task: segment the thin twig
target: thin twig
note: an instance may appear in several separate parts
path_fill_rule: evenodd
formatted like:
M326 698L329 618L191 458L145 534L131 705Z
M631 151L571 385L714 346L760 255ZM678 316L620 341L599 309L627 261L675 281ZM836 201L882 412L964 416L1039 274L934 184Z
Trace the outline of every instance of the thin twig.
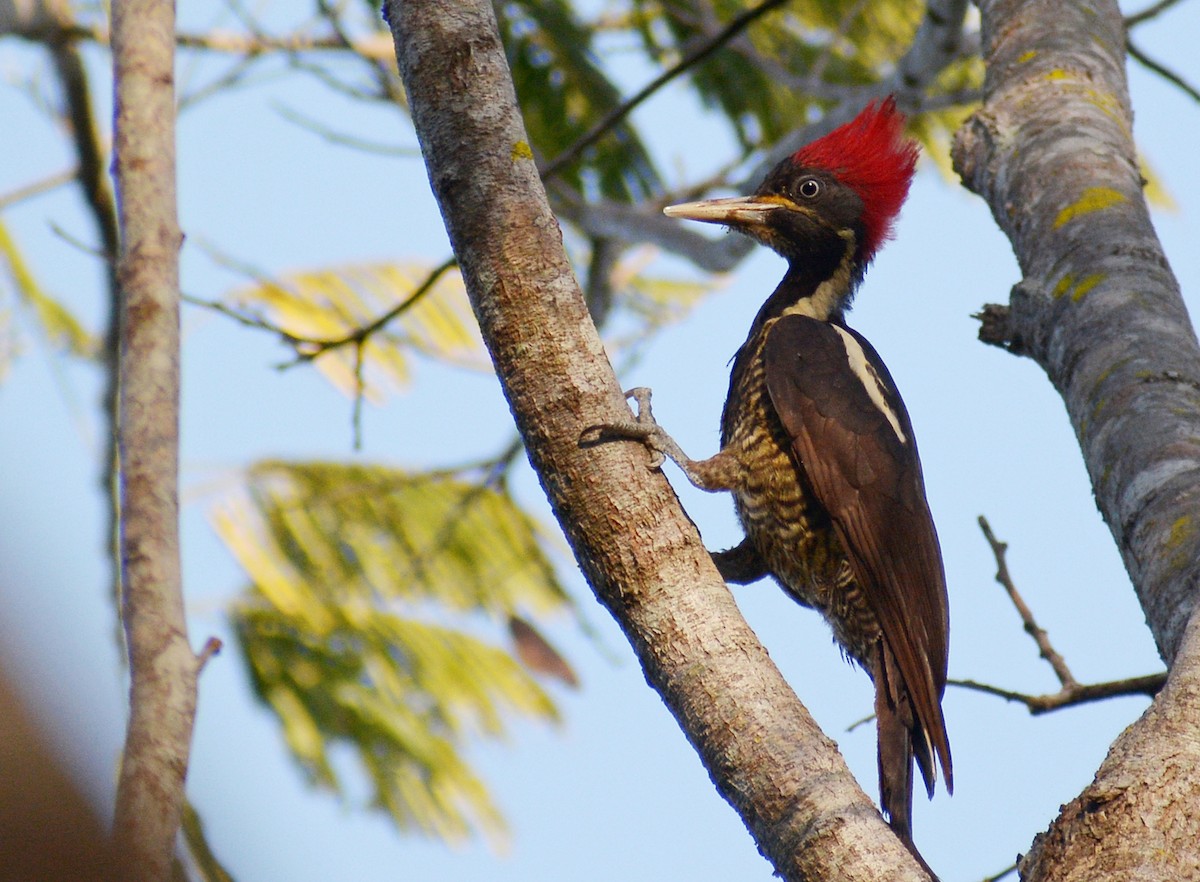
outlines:
M1064 708L1122 696L1143 695L1153 698L1166 682L1167 672L1093 684L1073 684L1053 694L1034 695L1004 689L972 680L951 679L946 682L950 685L999 697L1011 702L1022 703L1035 716Z
M1059 680L1062 688L1053 694L1035 695L1009 690L971 680L949 680L948 685L980 692L1024 704L1033 716L1063 708L1125 695L1148 695L1152 697L1163 687L1167 674L1162 673L1094 684L1081 684L1076 680L1062 656L1053 648L1045 631L1038 624L1013 583L1006 561L1007 544L997 539L984 515L977 518L981 529L993 552L997 565L996 581L1004 587L1022 619L1025 631L1035 640L1042 658L1050 664Z
M395 57L391 39L382 34L373 34L349 43L341 36L315 36L299 33L272 35L261 33L246 34L214 30L205 33L181 32L174 35L175 44L180 48L205 50L220 53L242 55L261 55L273 52L344 51L348 49L361 57L386 61ZM83 41L106 45L110 44L110 32L106 27L77 22L41 24L21 31L18 36L31 41L49 44L73 41Z
M443 274L457 265L456 258L450 257L434 268L426 278L406 299L368 323L340 337L320 339L297 338L306 348L297 355L296 363L312 361L326 352L347 345L360 345L375 332L411 308L434 287Z
M352 427L353 449L357 452L362 450L362 424L363 402L365 395L364 360L365 338L355 341L354 350L355 359L353 372L355 384L354 396L352 410Z
M839 23L834 37L830 39L813 63L807 76L806 91L815 91L822 81L826 70L840 41L845 38L854 22L862 13L868 0L859 0L846 10Z
M1157 74L1176 86L1194 100L1200 102L1200 91L1187 82L1178 74L1148 56L1137 47L1132 41L1127 39L1126 46L1129 55L1148 69Z
M760 4L744 12L730 21L722 31L706 42L698 46L599 121L586 133L540 170L543 179L553 176L578 157L585 149L593 144L622 121L638 106L665 85L696 64L716 51L756 20L773 9L782 5L788 0L764 0Z
M231 319L244 326L267 331L276 335L286 344L293 347L298 346L306 342L303 338L299 338L281 327L270 322L258 316L243 312L218 301L207 300L193 295L182 294L181 298L184 303L213 311Z
M1034 640L1038 647L1040 655L1050 664L1064 689L1077 686L1077 682L1062 656L1053 648L1046 631L1039 626L1013 583L1006 562L1007 543L999 541L995 536L986 518L982 515L977 519L981 529L993 552L997 565L996 581L1004 587L1020 616L1024 625L1024 629Z
M1012 865L993 875L984 878L980 882L998 882L1015 872L1018 866L1015 861Z
M363 152L392 157L420 158L419 147L388 144L371 141L336 130L319 121L281 103L274 103L273 108L284 119L318 136L330 143L350 147Z
M443 275L458 264L454 257L450 257L432 269L423 281L404 300L368 322L336 337L322 338L300 336L261 317L229 306L220 302L183 294L183 302L213 311L230 318L243 325L267 331L276 335L287 345L296 351L296 359L280 364L280 368L289 368L298 364L311 362L327 352L344 346L362 344L374 333L411 308L430 292ZM210 256L221 264L241 272L260 284L277 284L264 273L247 264L241 263L209 246L204 247Z
M0 212L23 201L54 190L77 179L79 174L78 168L72 168L49 176L40 180L27 184L0 196Z
M214 636L210 636L206 641L200 652L197 655L197 660L198 672L202 670L212 658L219 654L223 647L223 642L218 638Z
M1139 13L1133 14L1125 18L1124 23L1127 30L1156 17L1166 10L1180 2L1180 0L1161 0Z

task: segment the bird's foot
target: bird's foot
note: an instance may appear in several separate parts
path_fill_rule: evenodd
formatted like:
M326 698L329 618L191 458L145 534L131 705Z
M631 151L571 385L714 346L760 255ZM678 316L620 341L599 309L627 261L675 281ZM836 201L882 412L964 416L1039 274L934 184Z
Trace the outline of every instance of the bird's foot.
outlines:
M652 453L652 459L649 467L653 470L659 469L668 457L686 459L676 442L658 425L653 416L651 404L651 390L647 387L636 387L625 393L627 399L633 399L637 405L636 418L625 421L589 426L581 434L580 443L587 447L613 440L632 440L642 442Z

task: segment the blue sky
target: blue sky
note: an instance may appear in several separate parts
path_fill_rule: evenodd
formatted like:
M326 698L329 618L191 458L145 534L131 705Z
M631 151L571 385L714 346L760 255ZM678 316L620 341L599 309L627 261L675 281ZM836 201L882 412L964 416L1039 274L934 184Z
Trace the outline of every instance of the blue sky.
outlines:
M647 686L621 636L567 561L562 570L598 641L564 619L547 629L582 674L580 693L556 692L565 714L561 728L517 723L506 743L479 745L472 754L512 826L502 854L474 842L455 849L397 834L384 817L308 790L283 749L278 726L250 697L240 661L228 651L205 669L189 789L220 856L239 880L532 879L771 879L771 869L712 785L669 714ZM1099 518L1063 407L1037 366L976 342L972 313L985 302L1002 302L1018 277L1011 250L980 201L924 164L892 242L869 273L851 319L886 359L911 411L946 558L952 605L951 674L1027 691L1052 691L1056 684L992 577L996 567L974 521L982 513L1010 546L1010 567L1027 600L1079 678L1091 681L1151 672L1160 666L1110 536ZM98 803L110 804L122 733L123 695L101 553L102 512L97 487L97 378L90 368L67 364L30 339L0 387L0 607L5 610L0 662L18 676ZM309 80L276 79L203 103L179 122L184 290L216 298L239 282L193 244L203 239L270 272L379 260L442 260L448 249L420 162L362 154L332 145L280 119L272 102L283 102L377 140L413 144L398 116L333 99ZM228 634L221 611L242 580L207 525L207 511L237 483L238 470L257 457L352 457L416 465L462 461L498 449L511 435L506 408L493 379L421 363L412 390L366 409L363 453L351 452L350 404L311 369L273 370L288 354L267 336L189 308L185 313L183 460L185 578L193 643ZM1003 868L1089 780L1114 736L1141 712L1145 699L1124 699L1031 720L1020 707L951 689L945 703L955 759L956 794L916 806L916 838L946 880L979 878ZM778 258L759 252L685 322L667 330L623 384L654 386L656 415L693 457L714 452L729 358L782 269ZM822 622L766 583L735 589L740 606L793 686L874 795L874 727L846 728L872 710L868 678L843 663ZM1180 92L1134 66L1131 71L1137 139L1180 207L1153 218L1192 311L1197 308L1200 108ZM42 282L94 323L100 315L100 267L52 231L51 223L86 241L92 234L74 191L61 190L4 213ZM70 165L60 136L16 89L1 86L0 194ZM729 141L676 87L638 111L667 167L698 172L722 161ZM1200 32L1200 9L1187 4L1138 34L1139 44L1196 84L1200 74L1190 36ZM738 539L728 499L697 493L671 468L667 472L712 548ZM0 43L0 68L9 82L32 68L37 52ZM525 465L515 481L522 498L550 518ZM662 272L689 272L666 260Z

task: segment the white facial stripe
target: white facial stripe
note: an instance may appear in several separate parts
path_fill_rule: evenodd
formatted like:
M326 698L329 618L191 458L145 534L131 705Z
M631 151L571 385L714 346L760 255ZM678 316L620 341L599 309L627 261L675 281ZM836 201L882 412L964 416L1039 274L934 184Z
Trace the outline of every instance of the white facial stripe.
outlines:
M901 427L898 415L888 406L883 393L883 385L875 371L868 361L864 351L856 339L842 328L836 325L831 325L838 333L842 339L850 368L862 384L872 402L888 421L901 444L907 444L907 439Z

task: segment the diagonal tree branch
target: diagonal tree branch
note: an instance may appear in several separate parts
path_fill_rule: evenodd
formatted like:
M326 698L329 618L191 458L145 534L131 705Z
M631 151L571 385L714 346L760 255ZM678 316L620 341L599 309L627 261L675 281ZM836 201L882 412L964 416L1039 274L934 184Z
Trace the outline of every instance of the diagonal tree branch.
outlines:
M1011 577L1007 563L1007 544L997 539L985 517L981 515L977 520L994 555L997 565L996 581L1003 587L1016 608L1022 620L1025 631L1029 634L1038 647L1041 657L1046 660L1054 671L1064 689L1078 685L1074 677L1062 656L1055 650L1049 639L1047 632L1038 625L1030 609L1018 591Z
M490 1L486 0L394 0L386 5L402 73L430 177L478 319L531 461L592 589L621 625L653 686L676 717L721 792L734 806L781 877L790 880L913 880L927 877L854 782L834 748L792 693L739 613L698 536L660 473L649 471L642 448L618 443L583 449L578 441L585 426L621 418L628 410L566 259L522 125Z

